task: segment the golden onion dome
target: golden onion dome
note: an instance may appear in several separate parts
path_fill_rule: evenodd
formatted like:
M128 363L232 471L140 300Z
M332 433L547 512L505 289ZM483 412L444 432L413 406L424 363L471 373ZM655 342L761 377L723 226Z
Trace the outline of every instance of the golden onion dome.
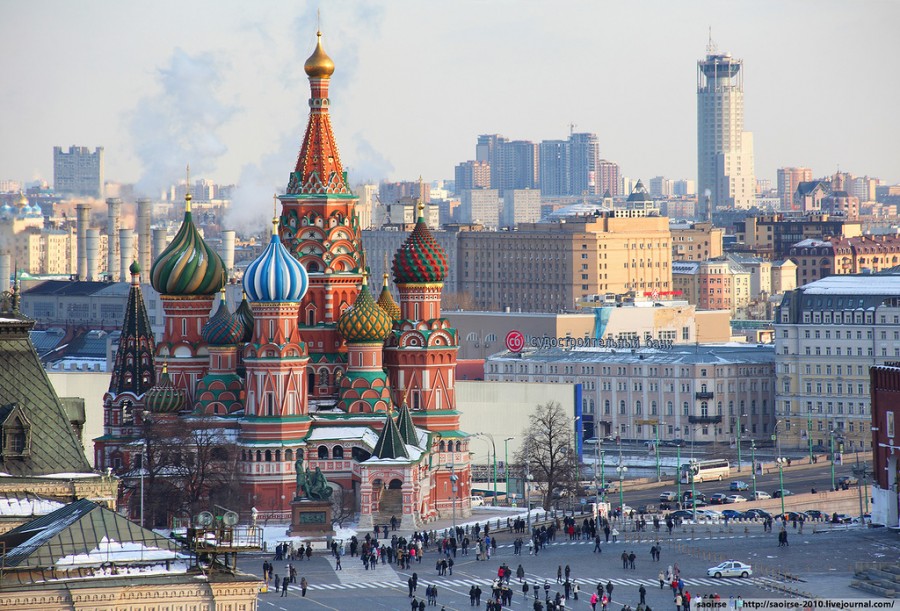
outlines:
M390 333L392 326L392 319L375 301L368 289L367 282L364 275L363 283L353 306L344 312L339 319L337 328L342 337L350 344L367 343L383 343Z
M316 47L312 55L306 61L304 65L304 70L310 78L329 78L334 72L335 68L334 63L324 50L322 46L321 32L317 32L317 42Z
M376 303L390 316L392 320L399 320L401 316L401 310L398 304L394 300L392 295L388 287L388 282L389 274L384 272L383 288Z

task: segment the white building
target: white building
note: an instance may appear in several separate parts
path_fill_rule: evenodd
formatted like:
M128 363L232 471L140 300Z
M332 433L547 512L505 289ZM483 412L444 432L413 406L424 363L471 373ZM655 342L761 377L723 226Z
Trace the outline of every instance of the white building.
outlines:
M793 447L830 446L832 435L849 450L871 448L870 367L900 358L900 273L830 276L787 292L776 311L775 326L776 335L777 399L778 417L784 420L785 442Z
M774 430L774 351L772 346L737 344L679 346L657 341L651 344L664 347L645 347L644 340L622 340L613 344L619 347L585 347L573 338L560 338L562 347L527 349L520 355L506 352L493 355L485 362L485 381L581 384L583 393L581 409L586 437L619 435L624 439L651 441L658 436L660 440L685 439L708 443L732 443L738 431L738 420L742 421L745 438L768 439Z
M501 226L512 228L519 223L530 223L539 222L541 215L541 199L540 190L534 189L515 189L505 191L503 198L503 208L501 222Z
M500 218L500 206L499 191L495 189L466 189L461 191L459 218L459 222L464 224L479 223L486 227L495 229L499 226Z

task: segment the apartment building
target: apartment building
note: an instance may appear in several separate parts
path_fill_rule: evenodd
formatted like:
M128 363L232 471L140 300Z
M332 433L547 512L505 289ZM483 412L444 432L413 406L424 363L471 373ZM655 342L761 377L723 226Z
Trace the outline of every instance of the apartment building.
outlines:
M703 443L732 443L741 424L745 438L768 439L774 430L774 377L775 355L772 345L718 345L672 346L664 349L647 347L641 338L620 343L635 348L563 347L528 350L520 354L501 353L490 357L485 364L485 380L515 383L534 382L582 385L582 416L585 427L585 437L619 435L625 439L651 441L657 438L661 440L685 439Z
M577 300L593 294L639 292L667 292L672 290L672 250L668 219L656 216L626 217L618 218L614 214L598 212L599 216L567 217L554 222L520 224L515 231L487 232L465 232L460 234L458 282L459 290L472 296L475 310L512 310L553 312L573 309Z
M723 256L723 241L724 229L716 227L710 222L670 222L670 228L672 235L673 261L700 261Z
M778 418L784 422L783 443L788 447L829 446L832 433L850 450L871 448L870 368L900 358L900 272L878 274L834 275L805 285L786 293L775 314L777 386L776 394Z

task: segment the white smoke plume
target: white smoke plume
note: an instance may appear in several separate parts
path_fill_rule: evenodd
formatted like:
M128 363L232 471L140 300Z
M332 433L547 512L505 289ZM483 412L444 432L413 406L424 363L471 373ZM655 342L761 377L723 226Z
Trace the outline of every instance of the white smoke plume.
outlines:
M187 163L199 175L214 168L216 160L227 152L227 147L217 133L238 109L224 99L224 95L219 91L224 65L210 53L191 55L180 48L176 48L168 65L158 71L158 81L161 89L158 94L140 99L129 120L131 134L143 172L137 184L137 192L156 198L167 186L184 178Z

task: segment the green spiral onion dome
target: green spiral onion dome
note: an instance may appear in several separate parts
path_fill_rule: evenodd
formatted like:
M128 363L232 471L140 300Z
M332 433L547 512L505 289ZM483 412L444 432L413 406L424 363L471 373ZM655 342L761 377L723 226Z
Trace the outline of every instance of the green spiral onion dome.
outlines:
M384 282L382 290L377 301L378 305L389 315L392 320L399 320L401 316L401 311L399 305L395 302L391 293L388 287L388 274L384 273Z
M342 314L337 325L338 330L348 343L383 343L390 333L392 326L392 319L375 301L368 289L367 283L364 278L362 286L353 306Z
M244 330L243 321L239 315L233 315L228 309L223 291L222 297L217 311L207 322L201 331L201 336L208 345L215 346L228 346L237 344L243 337Z
M154 413L175 413L183 409L186 402L186 397L183 391L175 387L170 378L167 372L167 368L164 364L162 372L157 382L157 384L148 390L145 396L145 400L147 409Z
M393 265L394 281L399 284L416 283L433 283L442 282L446 276L448 268L446 253L432 235L429 230L423 216L423 207L420 203L419 214L414 230L394 256Z
M140 274L141 270L140 266L137 261L133 261L129 267L129 270L131 274L136 276Z
M184 220L178 232L173 240L154 262L151 271L151 285L162 295L191 296L212 295L225 286L227 280L224 263L221 258L203 239L193 223L190 208L190 197L189 193L186 197L186 206Z

